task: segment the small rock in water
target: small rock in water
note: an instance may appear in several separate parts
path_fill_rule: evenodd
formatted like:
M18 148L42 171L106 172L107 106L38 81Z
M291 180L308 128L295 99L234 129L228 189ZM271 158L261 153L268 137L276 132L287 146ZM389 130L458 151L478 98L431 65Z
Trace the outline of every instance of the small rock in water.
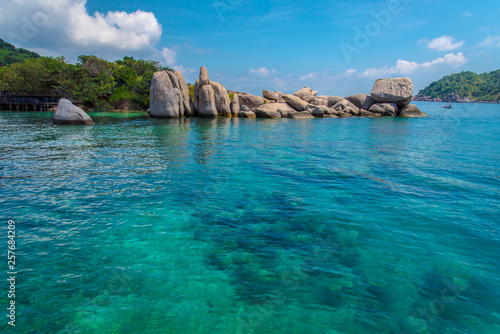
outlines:
M63 98L64 99L60 99L57 108L57 110L54 116L54 124L61 125L94 125L94 121L80 108L74 105L68 100Z

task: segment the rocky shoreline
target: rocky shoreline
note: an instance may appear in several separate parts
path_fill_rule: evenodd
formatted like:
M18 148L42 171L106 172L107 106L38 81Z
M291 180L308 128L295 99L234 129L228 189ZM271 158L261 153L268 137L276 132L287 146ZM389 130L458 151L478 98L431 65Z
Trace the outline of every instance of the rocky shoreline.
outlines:
M445 102L466 103L500 103L500 100L492 101L470 100L467 98L462 98L456 93L454 93L442 98L438 97L433 98L433 97L422 95L418 95L413 97L413 101L424 102Z
M409 78L381 79L376 81L370 95L360 94L344 97L321 95L317 97L318 92L306 87L292 94L286 94L276 91L263 90L262 97L245 93L233 91L228 91L220 84L209 79L208 72L205 67L201 67L199 77L194 86L194 96L191 100L188 88L180 72L173 73L164 71L155 73L152 80L150 97L151 103L150 116L160 118L203 117L207 118L226 117L257 118L293 118L297 119L325 117L332 118L361 117L418 117L427 116L414 105L410 105L413 95L413 84ZM233 95L231 100L229 94Z
M423 117L427 115L419 110L416 105L411 105L414 87L412 81L408 78L380 79L376 81L370 95L364 94L358 94L345 97L320 95L307 86L292 94L286 94L276 91L263 90L262 97L246 93L226 90L222 85L209 79L208 70L201 66L199 78L194 85L194 93L192 97L181 72L160 71L153 75L150 91L150 105L149 116L156 118L172 118L195 117L207 118L228 117L251 118L282 118L301 119L324 118L369 117ZM68 124L93 125L91 118L81 109L71 104L68 100L62 99L59 104L54 119L55 124Z

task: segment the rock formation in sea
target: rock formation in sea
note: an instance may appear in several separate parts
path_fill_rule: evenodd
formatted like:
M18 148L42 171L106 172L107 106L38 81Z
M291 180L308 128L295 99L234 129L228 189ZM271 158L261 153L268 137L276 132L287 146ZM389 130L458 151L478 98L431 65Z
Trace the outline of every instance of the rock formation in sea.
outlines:
M53 121L54 121L54 124L61 125L94 125L94 122L91 117L80 108L74 105L68 100L63 98L59 100L56 113L55 113Z
M353 104L358 108L360 109L367 110L375 103L375 101L370 95L362 94L355 94L357 95L352 95L345 98L347 100Z
M412 105L410 104L402 109L399 116L402 117L416 117L429 116L423 112L422 113L416 105Z
M180 72L159 72L154 75L151 87L151 117L186 117L195 116L211 118L221 117L262 118L328 118L400 116L405 117L417 117L428 116L413 105L409 105L413 96L413 84L409 78L382 79L376 80L370 95L364 94L358 94L345 97L321 95L317 96L318 92L308 87L303 88L292 94L285 94L278 91L262 90L262 97L242 92L228 90L220 84L210 80L208 71L205 67L201 67L199 77L194 86L193 101L189 95L189 91Z
M215 118L219 116L224 117L230 117L234 115L231 106L231 100L227 91L222 85L209 79L208 70L203 65L200 69L199 79L196 82L194 88L193 104L195 109L198 113L198 117Z
M262 105L266 102L264 98L259 96L254 95L240 92L239 94L238 92L240 107L245 106L251 109L253 109Z
M161 71L154 74L152 80L150 90L150 113L151 117L164 118L180 118L179 105L180 103L174 90L174 86L167 71Z
M411 102L413 96L413 92L414 88L412 81L407 77L388 79L377 79L372 89L371 96L376 102L383 103L385 102L390 103L394 103L403 108Z
M238 94L234 94L230 105L232 117L238 117L240 110L239 98Z
M198 113L199 111L199 117L208 118L216 118L218 115L215 100L214 90L210 84L205 84L199 88L198 96L199 100L198 104L199 108Z
M280 99L280 95L274 92L272 92L268 90L263 90L263 97L271 101L278 101Z

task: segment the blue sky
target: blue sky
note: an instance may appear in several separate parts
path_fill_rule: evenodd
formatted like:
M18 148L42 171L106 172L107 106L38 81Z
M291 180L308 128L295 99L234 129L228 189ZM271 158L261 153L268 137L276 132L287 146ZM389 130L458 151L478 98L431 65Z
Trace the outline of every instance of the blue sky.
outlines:
M212 79L231 89L258 94L264 89L293 92L307 85L323 94L344 96L356 93L369 93L376 78L409 76L415 84L415 92L447 74L468 70L483 72L500 69L500 3L496 0L474 1L428 0L346 1L258 1L246 0L172 1L144 0L140 2L127 0L114 1L80 0L0 0L0 37L18 46L35 50L44 55L56 56L63 55L74 63L78 54L96 54L110 60L119 59L126 55L157 60L182 72L188 82L194 82L200 66L206 66Z

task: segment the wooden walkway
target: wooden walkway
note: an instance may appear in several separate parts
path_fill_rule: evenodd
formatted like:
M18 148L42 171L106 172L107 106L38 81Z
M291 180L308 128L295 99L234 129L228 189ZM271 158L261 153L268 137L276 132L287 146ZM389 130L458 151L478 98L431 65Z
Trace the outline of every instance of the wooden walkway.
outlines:
M7 110L14 110L37 111L48 111L57 105L60 98L59 96L20 96L3 93L0 97L0 109Z

